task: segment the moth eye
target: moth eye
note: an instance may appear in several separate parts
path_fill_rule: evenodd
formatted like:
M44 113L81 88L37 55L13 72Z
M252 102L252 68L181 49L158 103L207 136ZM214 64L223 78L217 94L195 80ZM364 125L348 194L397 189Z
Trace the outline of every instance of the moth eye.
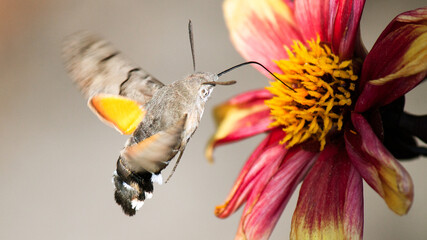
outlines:
M206 97L208 95L208 91L205 89L201 89L201 91L200 92L202 97Z
M210 95L211 91L212 90L210 90L203 88L199 90L199 94L201 98L205 101L207 100Z

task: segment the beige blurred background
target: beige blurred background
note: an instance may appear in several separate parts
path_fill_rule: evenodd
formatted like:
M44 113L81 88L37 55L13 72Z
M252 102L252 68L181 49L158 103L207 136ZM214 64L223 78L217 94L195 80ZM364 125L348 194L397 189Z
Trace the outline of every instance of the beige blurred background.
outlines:
M213 106L240 92L265 86L266 82L263 76L250 67L235 71L224 77L229 80L236 79L239 83L231 87L218 87L214 92L198 130L190 143L174 176L168 184L155 187L154 195L133 218L125 216L114 201L111 177L118 154L126 138L99 122L86 106L85 102L64 71L60 57L60 41L67 35L81 29L86 29L99 33L111 41L135 62L165 83L169 83L193 71L187 33L188 18L193 21L196 52L197 70L217 72L243 61L230 43L222 16L221 1L151 1L147 0L109 1L102 0L70 1L0 0L0 151L0 239L233 239L241 212L225 220L217 219L213 214L214 207L225 199L243 163L263 136L259 136L243 142L220 148L215 152L215 164L209 165L204 157L204 147L213 130L214 125L211 114ZM380 197L365 184L365 239L427 239L427 158L403 163L411 174L415 185L415 201L408 215L400 217L391 212ZM362 19L362 36L368 49L391 19L399 13L425 5L426 0L368 0ZM427 84L425 83L407 95L407 111L414 113L427 113L426 100ZM291 200L273 234L272 239L287 239L290 229L290 221L296 202L298 190Z

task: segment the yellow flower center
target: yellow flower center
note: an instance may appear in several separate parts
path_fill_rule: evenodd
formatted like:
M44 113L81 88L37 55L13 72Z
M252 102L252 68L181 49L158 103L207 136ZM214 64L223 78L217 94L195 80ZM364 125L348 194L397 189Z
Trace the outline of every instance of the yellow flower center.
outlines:
M285 47L290 59L275 61L284 74L276 74L283 82L292 87L294 91L288 88L282 83L278 81L271 82L271 86L266 88L275 96L270 99L265 101L265 104L271 108L270 113L274 119L273 126L281 126L286 135L281 144L286 142L288 147L310 140L315 140L320 142L320 151L324 148L328 134L331 130L338 131L342 130L344 114L348 108L352 103L351 96L355 89L355 81L359 78L353 72L353 67L352 60L340 61L339 57L333 54L330 48L325 44L320 42L319 36L317 40L307 41L308 47L298 41L294 42L291 50L287 47Z

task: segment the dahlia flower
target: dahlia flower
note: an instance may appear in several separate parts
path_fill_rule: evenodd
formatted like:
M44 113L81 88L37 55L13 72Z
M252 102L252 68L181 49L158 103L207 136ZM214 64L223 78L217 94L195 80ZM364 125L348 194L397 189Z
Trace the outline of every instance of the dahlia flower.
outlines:
M236 96L215 109L217 130L206 148L206 157L212 161L214 147L266 132L266 137L247 160L224 204L216 207L215 214L221 218L225 218L244 205L236 239L268 239L295 188L302 182L297 205L292 218L290 239L361 239L363 235L363 202L362 179L380 195L391 210L400 215L406 214L410 208L413 200L413 184L409 174L396 159L393 150L383 144L387 110L397 102L401 103L403 96L425 79L427 72L427 7L400 14L386 27L368 54L360 38L359 24L365 1L361 0L346 1L342 0L227 0L224 4L225 17L234 46L247 60L258 61L271 70L292 89L268 75L273 80L266 89L250 91ZM414 123L413 131L406 135L411 139L415 136L425 140L427 119ZM424 149L409 141L413 150L409 156L418 156ZM406 146L404 142L399 147Z

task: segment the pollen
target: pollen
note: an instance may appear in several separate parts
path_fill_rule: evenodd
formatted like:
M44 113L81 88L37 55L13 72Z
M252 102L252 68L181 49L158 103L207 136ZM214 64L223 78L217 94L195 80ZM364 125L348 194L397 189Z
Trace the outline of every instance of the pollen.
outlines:
M281 127L287 135L281 140L281 144L285 143L288 148L308 140L317 140L320 144L320 150L323 150L330 133L341 131L345 115L352 104L351 98L356 86L357 75L354 74L352 60L341 61L337 55L333 54L330 47L320 41L319 37L315 40L307 41L307 45L295 40L291 48L285 47L290 59L274 61L282 71L282 74L275 73L281 80L293 89L292 91L282 83L276 80L267 88L274 96L270 99L264 102L270 109L270 113L273 119L272 126Z

